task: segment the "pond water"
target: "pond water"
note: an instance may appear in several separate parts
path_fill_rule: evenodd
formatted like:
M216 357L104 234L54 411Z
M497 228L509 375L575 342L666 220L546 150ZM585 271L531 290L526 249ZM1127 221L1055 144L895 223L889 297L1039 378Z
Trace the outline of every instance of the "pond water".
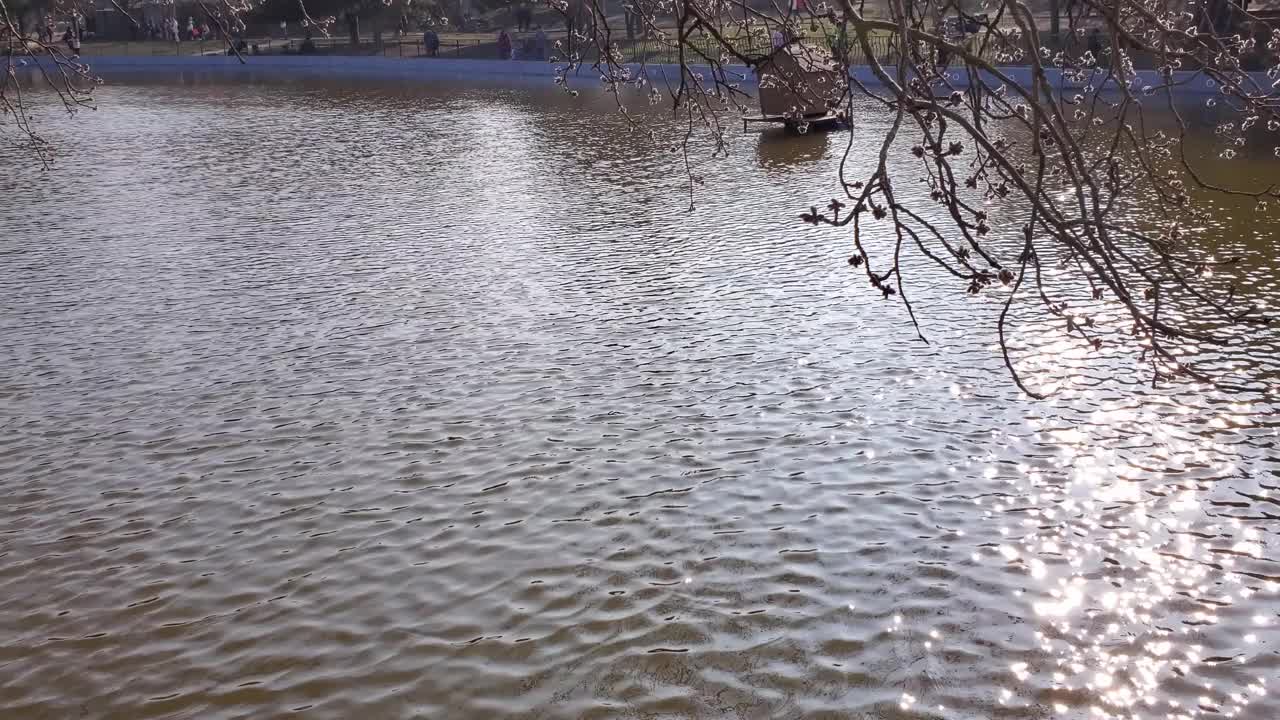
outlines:
M629 133L607 102L537 88L479 89L187 80L103 87L97 111L43 121L65 158L52 172L19 165L0 176L0 718L1027 718L1280 717L1279 469L1270 382L1277 363L1275 334L1255 334L1225 360L1257 380L1248 392L1146 387L1135 359L1084 354L1033 320L1022 331L1047 353L1026 361L1064 388L1056 399L1035 402L1016 393L994 346L994 304L922 269L911 290L930 343L919 342L902 307L881 301L846 264L848 238L796 222L798 212L829 199L847 134L743 137L727 160L698 165L705 178L691 213L678 157ZM1244 254L1245 288L1273 306L1280 298L1271 245L1275 222L1226 205L1210 234L1223 250ZM884 117L869 109L858 118L854 162L866 161ZM1275 173L1270 164L1250 161L1221 172Z

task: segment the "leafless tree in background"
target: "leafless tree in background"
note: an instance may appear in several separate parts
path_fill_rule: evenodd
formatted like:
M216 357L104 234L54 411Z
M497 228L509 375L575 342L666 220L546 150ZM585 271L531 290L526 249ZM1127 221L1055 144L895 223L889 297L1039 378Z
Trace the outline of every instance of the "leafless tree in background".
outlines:
M903 260L913 252L940 267L969 293L1003 289L998 330L1006 364L1021 389L1034 396L1010 357L1009 315L1018 297L1033 298L1070 335L1098 349L1108 336L1136 337L1154 381L1177 376L1205 377L1190 360L1202 345L1226 344L1233 329L1269 321L1231 288L1204 281L1216 265L1227 263L1188 240L1202 207L1193 198L1206 192L1251 198L1268 211L1280 197L1280 185L1229 188L1206 181L1183 144L1189 127L1184 89L1214 87L1197 99L1215 109L1225 159L1244 151L1250 135L1280 130L1280 98L1272 84L1279 76L1280 33L1230 0L1208 0L1200 5L1174 0L1083 0L1052 4L1058 33L1044 27L1027 3L1011 0L887 0L882 4L838 0L801 8L734 0L630 0L627 9L644 27L644 37L628 46L603 0L583 0L591 10L571 53L562 57L562 83L580 75L598 76L621 104L637 87L672 106L687 134L708 133L718 153L751 105L744 69L761 67L778 46L810 67L827 66L841 81L813 88L811 72L765 77L795 93L821 93L828 110L852 116L854 102L880 106L892 119L889 131L858 141L878 143L878 162L855 169L846 151L839 179L842 195L801 215L805 222L848 228L854 250L849 260L885 298L898 297L915 320ZM1055 296L1044 276L1060 267L1072 270L1090 289L1083 305ZM1136 202L1169 221L1159 227L1128 219ZM986 200L1000 199L1001 225L1014 233L993 233ZM903 189L923 180L930 203L909 202ZM1251 141L1252 152L1272 153L1280 135ZM551 0L553 6L569 12L574 1Z

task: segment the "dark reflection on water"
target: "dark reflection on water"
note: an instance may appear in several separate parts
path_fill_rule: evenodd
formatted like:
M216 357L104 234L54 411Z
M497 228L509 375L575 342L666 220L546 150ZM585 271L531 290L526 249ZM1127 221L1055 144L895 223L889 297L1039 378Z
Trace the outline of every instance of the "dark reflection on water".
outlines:
M847 140L847 134L820 129L801 135L796 134L777 127L770 127L760 131L758 141L754 143L757 163L761 168L769 172L771 177L784 177L794 169L821 161L835 147L842 150Z
M932 343L918 344L900 307L875 301L847 266L841 237L794 223L798 210L829 199L844 135L746 141L727 162L698 164L707 181L695 213L685 212L682 170L669 148L630 136L609 104L531 90L462 90L308 84L235 85L196 80L181 86L106 87L99 111L51 128L70 159L53 174L19 168L0 177L0 661L0 717L458 717L1276 717L1280 571L1273 559L1280 502L1272 402L1265 393L1232 396L1186 386L1148 392L1115 381L1142 378L1131 356L1091 357L1030 316L1021 336L1065 393L1053 402L1019 400L992 349L992 303L925 273L913 287ZM1270 222L1225 206L1215 242L1246 257L1250 290L1275 303ZM1273 374L1275 336L1256 334L1233 360ZM886 119L870 111L858 125L870 137ZM876 146L855 136L854 155L865 162Z

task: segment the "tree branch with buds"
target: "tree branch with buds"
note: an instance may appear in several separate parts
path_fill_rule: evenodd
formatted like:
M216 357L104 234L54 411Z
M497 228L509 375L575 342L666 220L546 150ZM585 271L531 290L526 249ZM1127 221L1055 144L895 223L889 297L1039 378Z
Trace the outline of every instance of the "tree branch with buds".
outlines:
M1231 137L1221 157L1231 159L1256 127L1280 132L1280 97L1271 81L1280 76L1280 34L1235 4L1211 18L1165 0L1082 0L1070 6L1057 35L1041 27L1028 5L1018 0L987 0L980 15L960 0L883 0L873 17L865 0L838 0L799 10L743 0L647 0L626 5L662 58L674 60L680 78L668 96L674 110L710 135L713 155L726 152L728 119L754 110L742 83L730 81L744 66L757 70L777 51L838 68L839 83L820 87L802 72L764 79L794 93L821 93L828 107L852 114L854 101L877 103L892 113L891 125L877 134L875 161L855 167L847 144L837 180L842 196L800 214L801 221L845 230L854 249L848 261L884 299L903 303L919 337L924 337L907 289L911 276L903 258L917 253L968 294L1003 293L996 325L1002 354L1015 383L1032 397L1042 395L1018 368L1008 326L1019 303L1035 305L1068 335L1099 351L1106 336L1131 338L1155 381L1181 376L1210 379L1194 361L1199 344L1228 344L1234 329L1270 321L1231 288L1204 282L1205 270L1225 263L1188 236L1207 212L1192 194L1251 198L1265 204L1280 200L1280 185L1233 187L1207 180L1186 146L1191 123L1184 108L1188 89L1209 82L1217 91L1206 104L1229 118L1219 126ZM594 9L564 70L589 64L622 105L627 87L640 88L670 70L650 67L649 53L625 57L597 0L587 0ZM1071 273L1087 294L1083 304L1067 300L1068 291L1045 280L1049 266ZM1158 205L1164 231L1134 219L1133 207ZM924 183L928 201L908 199L903 183ZM1156 112L1173 122L1173 132L1153 127Z

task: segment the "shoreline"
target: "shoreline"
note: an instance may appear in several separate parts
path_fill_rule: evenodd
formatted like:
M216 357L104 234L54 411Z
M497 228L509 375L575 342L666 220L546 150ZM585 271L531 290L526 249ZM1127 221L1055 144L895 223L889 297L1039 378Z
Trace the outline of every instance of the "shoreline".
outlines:
M248 56L246 64L231 56L135 56L97 56L82 59L92 72L106 81L134 74L170 71L245 74L263 73L302 76L343 77L431 81L446 78L456 81L472 78L491 82L516 79L553 79L560 64L538 61L437 58L398 58L334 55ZM1175 95L1201 96L1219 93L1219 89L1191 70L1174 73L1174 81L1183 83L1172 90ZM674 64L627 64L636 73L643 71L650 80L659 81L666 77L679 77L679 66ZM731 80L747 88L756 88L757 82L753 70L747 66L731 65L724 68ZM582 83L599 84L598 75L588 66L582 66L569 75L571 85L581 89ZM850 67L851 77L869 87L878 87L882 85L867 65ZM1013 81L1025 86L1031 82L1031 67L1000 67L1000 72ZM1048 71L1050 83L1062 91L1083 89L1088 83L1066 80L1059 71ZM1157 85L1162 81L1156 71L1139 71L1133 90L1139 94L1144 85ZM1247 73L1259 88L1269 91L1269 97L1278 97L1265 73ZM967 77L954 70L954 87L968 87ZM709 74L710 67L690 66L695 72ZM50 65L49 61L28 59L30 64ZM991 84L998 84L995 78L984 72ZM1119 90L1113 83L1109 89L1114 92Z

